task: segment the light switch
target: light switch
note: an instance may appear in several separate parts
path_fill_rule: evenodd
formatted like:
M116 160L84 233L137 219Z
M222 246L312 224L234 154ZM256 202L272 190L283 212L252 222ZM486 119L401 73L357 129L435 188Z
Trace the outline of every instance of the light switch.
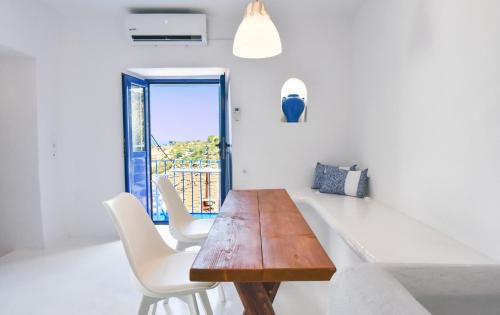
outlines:
M233 111L233 115L234 121L240 121L241 117L241 112L240 108L234 108Z

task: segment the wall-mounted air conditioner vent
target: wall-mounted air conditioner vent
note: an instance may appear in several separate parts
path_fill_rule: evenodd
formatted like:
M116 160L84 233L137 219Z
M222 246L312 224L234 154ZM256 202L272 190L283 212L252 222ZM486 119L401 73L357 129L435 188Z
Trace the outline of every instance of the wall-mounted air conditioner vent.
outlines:
M206 14L130 14L127 18L126 25L126 29L129 40L136 45L207 45L206 24Z
M159 42L157 41L164 42L194 42L201 43L202 41L202 36L200 35L132 35L131 37L134 43L135 42Z

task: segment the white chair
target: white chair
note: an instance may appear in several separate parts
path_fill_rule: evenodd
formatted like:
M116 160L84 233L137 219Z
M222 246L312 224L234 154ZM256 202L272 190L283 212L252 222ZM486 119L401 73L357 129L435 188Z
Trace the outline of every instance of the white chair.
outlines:
M147 214L140 201L130 194L122 193L116 197L103 203L108 210L118 231L134 276L139 288L143 295L139 310L139 315L155 314L157 301L167 300L171 297L177 297L186 302L192 315L199 315L196 299L197 292L200 296L207 315L213 314L208 298L206 290L216 287L218 283L193 282L189 281L189 270L196 256L195 252L177 252L165 243Z
M176 250L181 251L191 246L201 245L206 238L210 229L216 219L195 219L188 211L174 186L169 180L167 175L160 175L157 179L153 179L153 182L159 190L165 205L169 218L169 230L171 234L177 241ZM218 288L219 296L219 301L224 302L226 298L223 287L221 284Z
M161 175L155 180L153 180L161 195L166 207L169 218L170 232L177 241L176 250L183 250L188 247L199 245L205 240L212 225L213 225L214 219L195 219L188 211L182 201L178 193L166 175Z

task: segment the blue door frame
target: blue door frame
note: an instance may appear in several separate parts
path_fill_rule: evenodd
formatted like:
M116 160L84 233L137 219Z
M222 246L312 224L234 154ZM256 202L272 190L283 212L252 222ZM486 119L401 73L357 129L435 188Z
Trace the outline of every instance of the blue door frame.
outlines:
M122 74L123 98L123 120L124 142L125 191L132 193L141 201L150 215L151 203L151 198L148 197L151 195L151 170L149 166L150 157L149 118L149 86L146 81L130 76ZM144 110L143 114L144 120L143 130L144 136L144 150L138 151L134 151L132 144L132 139L133 135L132 124L131 91L132 87L138 87L143 89L144 97Z
M125 169L125 191L136 195L141 201L147 210L149 216L153 219L152 206L151 166L150 117L150 110L149 97L150 85L175 84L215 84L219 85L220 91L219 107L220 157L221 178L220 183L220 196L222 204L232 185L231 162L231 148L228 142L228 134L229 130L228 126L227 103L226 78L224 74L217 79L141 79L126 74L122 74L123 98L123 118ZM137 152L133 152L132 143L131 108L131 90L132 86L138 86L144 88L144 118L145 146L146 152L141 155ZM136 182L141 181L145 188L138 193L134 193L133 187L142 186ZM154 221L155 224L168 224L168 221ZM145 163L136 163L143 158Z

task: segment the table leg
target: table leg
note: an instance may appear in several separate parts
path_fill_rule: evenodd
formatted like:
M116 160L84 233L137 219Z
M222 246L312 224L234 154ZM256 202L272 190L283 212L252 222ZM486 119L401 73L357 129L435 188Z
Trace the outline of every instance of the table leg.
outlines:
M266 290L269 297L271 301L271 303L273 302L276 295L278 291L280 284L280 282L267 282L263 283L263 285Z
M235 283L235 285L245 310L243 315L275 315L272 303L278 291L280 283L267 282L265 283Z

